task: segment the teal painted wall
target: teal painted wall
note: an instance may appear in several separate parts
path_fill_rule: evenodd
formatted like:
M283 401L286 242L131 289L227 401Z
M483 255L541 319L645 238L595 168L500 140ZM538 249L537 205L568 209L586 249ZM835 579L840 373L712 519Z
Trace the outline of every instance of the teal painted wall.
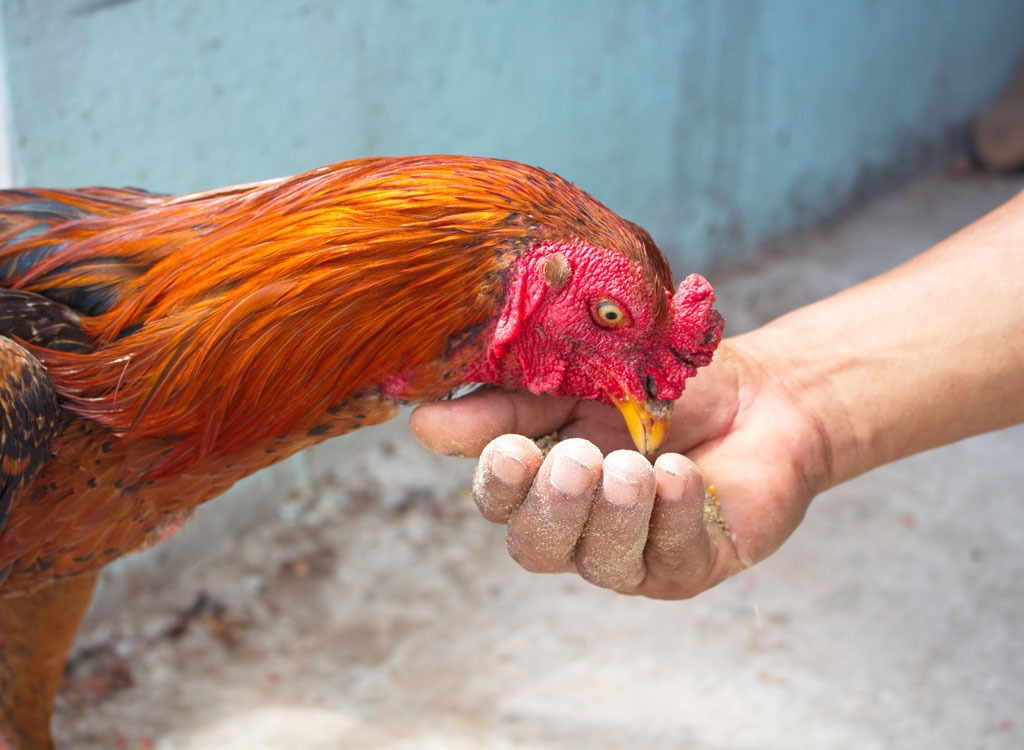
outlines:
M13 165L17 182L49 185L132 184L162 191L182 191L280 175L355 156L423 152L458 152L501 156L546 166L573 180L622 214L647 226L680 270L742 259L761 241L805 227L928 161L962 133L965 122L1007 79L1014 62L1024 51L1024 3L1019 0L764 0L355 0L350 2L217 0L2 0Z

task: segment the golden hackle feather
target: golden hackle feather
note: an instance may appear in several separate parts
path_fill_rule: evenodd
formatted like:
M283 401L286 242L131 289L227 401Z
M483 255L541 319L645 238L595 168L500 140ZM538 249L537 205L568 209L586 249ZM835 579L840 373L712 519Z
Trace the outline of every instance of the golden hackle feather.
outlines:
M508 162L462 157L411 157L350 161L281 180L175 198L133 198L134 213L83 219L5 248L0 263L36 247L66 245L9 279L6 284L52 296L99 300L97 314L84 318L84 327L97 344L92 354L37 351L70 409L129 439L160 437L178 441L162 470L186 468L203 456L227 454L288 429L357 392L396 377L412 376L409 398L438 398L454 385L445 378L482 350L482 337L500 309L505 274L512 260L534 241L574 239L619 250L640 260L657 288L672 289L668 268L645 234L555 175Z

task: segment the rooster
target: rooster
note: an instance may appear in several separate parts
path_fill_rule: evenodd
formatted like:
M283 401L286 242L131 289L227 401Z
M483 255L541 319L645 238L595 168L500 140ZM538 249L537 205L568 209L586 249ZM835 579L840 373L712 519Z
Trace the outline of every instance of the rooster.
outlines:
M0 192L0 556L0 750L50 748L49 721L66 657L89 601L97 570L125 553L145 548L170 535L196 506L220 494L239 479L319 441L394 417L399 404L443 398L463 384L478 383L606 402L620 408L639 451L656 451L673 403L698 367L709 362L723 332L712 289L702 277L690 275L673 294L669 266L647 234L553 173L506 161L452 155L352 160L283 179L181 196L163 196L132 189L22 189Z

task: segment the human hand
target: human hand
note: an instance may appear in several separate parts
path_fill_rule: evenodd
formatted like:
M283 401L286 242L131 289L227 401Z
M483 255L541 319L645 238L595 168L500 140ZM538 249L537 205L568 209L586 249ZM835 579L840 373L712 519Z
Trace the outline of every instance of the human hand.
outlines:
M722 343L713 363L700 371L676 405L665 444L654 465L633 450L623 419L613 408L593 403L484 389L457 400L422 406L413 413L411 430L426 447L445 455L479 456L473 496L486 519L507 525L509 554L532 572L576 572L593 584L625 593L667 599L687 599L773 553L798 525L811 499L828 481L828 444L815 416L799 400L776 366L737 339ZM557 430L561 440L546 457L527 436L540 436ZM712 482L720 502L720 521L712 512L705 518L705 482Z

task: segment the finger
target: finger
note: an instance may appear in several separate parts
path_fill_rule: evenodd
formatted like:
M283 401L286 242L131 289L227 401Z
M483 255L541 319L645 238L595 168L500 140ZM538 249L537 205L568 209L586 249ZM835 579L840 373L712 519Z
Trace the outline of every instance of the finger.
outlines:
M644 556L647 575L639 591L647 596L676 599L693 596L718 582L710 579L717 556L704 519L705 485L700 472L692 462L679 454L666 454L659 457L655 464L656 498L651 516L650 529Z
M635 451L620 450L609 454L604 460L602 486L596 497L586 530L578 546L575 557L576 566L581 576L595 585L610 589L632 591L645 578L644 551L655 493L654 471L647 459Z
M508 523L507 542L510 555L523 567L532 572L563 572L573 569L573 553L585 527L601 475L602 457L596 446L582 439L569 439L555 446L543 464L524 502L512 511Z
M476 469L473 485L473 497L482 514L486 519L496 523L507 523L510 515L525 499L543 460L542 452L532 440L520 435L509 434L500 436L489 443L482 453Z
M477 457L492 439L507 432L536 437L555 431L569 419L576 400L492 389L482 389L450 401L434 402L420 406L411 415L410 428L415 437L427 448L439 454L456 457Z

